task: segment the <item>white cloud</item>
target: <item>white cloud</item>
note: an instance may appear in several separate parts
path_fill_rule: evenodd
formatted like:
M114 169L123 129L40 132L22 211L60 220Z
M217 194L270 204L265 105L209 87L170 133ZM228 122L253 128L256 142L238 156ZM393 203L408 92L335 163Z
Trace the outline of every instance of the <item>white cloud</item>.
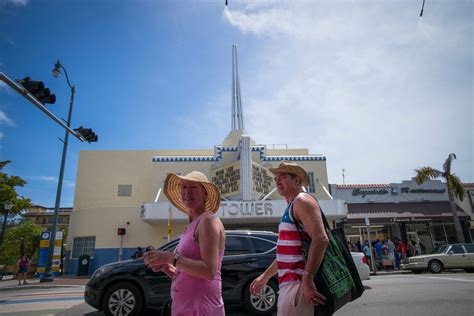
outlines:
M23 6L23 7L27 5L29 1L30 0L1 0L0 2L0 6L6 4L10 3L17 6Z
M6 114L6 113L1 110L0 111L0 125L14 126L14 124L13 120L9 118Z
M38 177L33 177L36 179L41 181L52 182L56 182L58 181L57 177L49 176L40 176Z
M468 6L467 12L472 12L472 3L458 1L455 5L433 1L425 9L424 18L419 18L419 5L402 2L375 2L323 1L319 2L267 2L263 5L224 11L224 17L245 35L258 37L258 50L249 55L239 55L241 59L251 59L252 68L240 70L244 96L247 130L258 143L287 143L290 147L309 148L312 153L326 154L330 182L342 183L341 168L347 169L347 181L354 183L378 182L383 183L396 182L413 176L413 169L426 165L439 167L451 151L473 164L473 154L472 71L472 13L464 15L456 13L459 6ZM467 163L454 163L454 167L460 177L473 183L474 172Z

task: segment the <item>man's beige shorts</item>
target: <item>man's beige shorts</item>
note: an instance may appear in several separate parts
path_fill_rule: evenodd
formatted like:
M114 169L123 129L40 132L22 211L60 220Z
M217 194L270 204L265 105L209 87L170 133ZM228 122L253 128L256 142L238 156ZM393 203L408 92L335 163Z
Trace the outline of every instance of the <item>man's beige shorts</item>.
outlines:
M314 313L314 309L313 305L308 304L304 298L303 293L301 286L301 282L294 282L296 283L285 284L279 288L279 293L277 307L277 316L312 316Z

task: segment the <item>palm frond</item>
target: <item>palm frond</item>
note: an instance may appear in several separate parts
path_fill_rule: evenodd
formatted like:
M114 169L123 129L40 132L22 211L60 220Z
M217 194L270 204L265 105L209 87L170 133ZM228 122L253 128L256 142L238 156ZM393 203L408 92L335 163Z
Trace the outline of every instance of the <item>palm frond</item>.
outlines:
M424 182L430 179L434 179L438 178L444 174L440 171L431 167L423 167L419 169L415 169L416 174L415 179L418 185L422 184Z
M458 176L454 174L450 174L447 179L448 189L452 190L452 192L461 200L459 201L463 201L464 197L466 194L466 192L459 177Z
M456 155L454 153L450 153L448 157L443 165L443 169L446 175L451 173L451 168L452 162L455 158L456 160Z

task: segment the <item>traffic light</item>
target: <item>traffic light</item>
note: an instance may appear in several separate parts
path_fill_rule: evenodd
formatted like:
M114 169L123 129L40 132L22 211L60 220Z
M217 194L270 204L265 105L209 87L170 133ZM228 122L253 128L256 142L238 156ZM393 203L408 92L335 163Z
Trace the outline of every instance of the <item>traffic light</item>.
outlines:
M44 87L44 83L40 81L34 81L29 77L25 77L24 79L16 80L19 84L20 84L34 96L37 100L43 104L47 103L51 104L55 104L56 99L55 95L51 93L49 89Z
M85 140L90 143L93 142L97 142L98 140L98 136L89 128L84 128L81 126L78 128L74 130L80 133Z
M126 228L118 228L118 230L117 234L120 236L122 236L126 234Z

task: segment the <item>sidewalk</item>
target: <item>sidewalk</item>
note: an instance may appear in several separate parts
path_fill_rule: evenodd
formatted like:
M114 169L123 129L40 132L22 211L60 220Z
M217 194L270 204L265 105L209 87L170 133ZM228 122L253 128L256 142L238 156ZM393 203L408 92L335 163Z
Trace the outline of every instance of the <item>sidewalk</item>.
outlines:
M54 278L53 282L46 282L40 283L40 280L37 278L27 278L27 285L18 285L18 279L4 280L0 281L0 291L5 291L26 289L37 288L45 288L73 286L85 286L90 279L87 277L79 277L66 275L62 275Z

